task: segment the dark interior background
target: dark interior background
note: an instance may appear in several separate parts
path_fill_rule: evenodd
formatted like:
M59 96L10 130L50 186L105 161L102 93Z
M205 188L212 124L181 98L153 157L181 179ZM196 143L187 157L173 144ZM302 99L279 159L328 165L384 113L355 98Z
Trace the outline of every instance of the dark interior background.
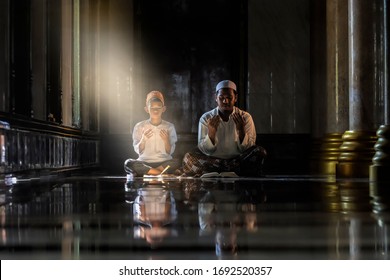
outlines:
M123 164L125 159L136 156L132 147L132 129L137 122L148 117L144 110L145 95L152 90L161 90L165 95L168 109L163 118L175 124L179 139L175 156L179 158L196 146L198 121L202 113L215 107L214 90L219 80L230 79L237 83L239 95L238 106L252 114L258 135L257 142L268 150L268 156L265 167L267 173L308 173L312 139L321 135L320 120L313 130L313 120L321 119L321 114L313 115L312 96L324 94L325 74L325 0L166 0L162 1L144 0L93 0L77 1L45 0L5 0L0 3L0 51L3 55L0 60L0 120L10 123L11 131L0 131L8 137L6 145L9 159L4 168L10 172L30 172L48 168L58 170L73 168L97 167L110 174L124 175ZM68 154L72 154L71 159L64 159ZM36 154L43 154L37 160Z
M160 89L166 96L168 109L164 117L168 120L174 122L178 133L197 133L197 122L203 110L215 106L213 94L216 83L222 79L230 79L240 83L240 46L246 42L241 42L241 33L246 33L240 27L242 1L213 0L207 1L179 1L175 0L161 1L137 1L135 27L137 40L141 43L134 56L141 56L144 70L144 82L145 94L151 90Z

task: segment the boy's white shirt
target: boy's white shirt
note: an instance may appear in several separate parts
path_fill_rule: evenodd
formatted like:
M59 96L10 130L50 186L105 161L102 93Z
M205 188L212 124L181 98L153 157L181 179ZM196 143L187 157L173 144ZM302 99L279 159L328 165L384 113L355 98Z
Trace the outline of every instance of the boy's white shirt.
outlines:
M149 119L140 122L136 124L133 130L133 146L135 151L139 156L137 160L148 162L160 162L172 159L172 155L175 149L175 145L177 141L177 136L174 125L171 123L163 120L160 124L156 126L152 124ZM170 154L166 152L164 142L160 135L160 131L163 129L168 130L171 148ZM153 134L150 138L146 138L145 147L141 154L139 148L143 132L149 128L153 130Z
M215 143L214 145L208 135L208 131L207 120L212 117L218 115L218 107L203 114L199 121L198 136L198 147L204 154L219 158L227 159L232 158L238 155L255 144L256 140L256 132L253 120L249 113L236 107L233 108L233 112L238 113L244 117L245 123L244 129L245 131L245 136L241 144L240 142L235 123L230 114L228 122L225 122L221 120L217 129Z

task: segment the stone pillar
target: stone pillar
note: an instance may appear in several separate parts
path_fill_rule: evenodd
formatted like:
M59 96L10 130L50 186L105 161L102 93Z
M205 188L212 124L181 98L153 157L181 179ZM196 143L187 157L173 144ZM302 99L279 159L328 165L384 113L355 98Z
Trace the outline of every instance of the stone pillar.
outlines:
M375 37L377 31L375 21L375 12L377 1L355 0L348 0L348 27L349 51L349 130L344 133L342 138L343 142L340 147L341 153L339 157L339 162L336 167L336 173L337 177L368 177L369 173L369 168L374 152L373 148L376 140L374 117L374 96L377 89L375 81L377 70L375 62Z
M348 129L348 58L348 0L327 0L327 98L326 133L337 133L341 134Z
M377 131L378 140L374 147L376 152L372 160L372 164L370 167L370 181L390 181L390 109L389 98L390 100L389 91L389 59L388 55L389 47L388 49L389 34L388 30L389 26L389 9L387 0L382 0L379 12L377 12L378 22L377 20L378 25L381 29L381 35L378 40L382 48L380 48L383 55L382 59L383 75L383 123Z
M342 143L342 133L348 129L348 48L348 0L327 0L326 3L326 61L326 97L324 106L326 111L325 120L325 134L321 139L320 144L319 173L334 175L336 166L340 152L339 148Z

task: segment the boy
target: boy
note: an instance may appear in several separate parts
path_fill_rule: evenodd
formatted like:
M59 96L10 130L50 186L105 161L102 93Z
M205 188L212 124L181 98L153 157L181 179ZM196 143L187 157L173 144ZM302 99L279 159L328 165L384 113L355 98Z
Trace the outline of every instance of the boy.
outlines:
M176 159L173 159L172 155L175 149L175 144L177 141L177 137L174 125L162 119L162 114L166 111L166 107L164 103L164 98L162 93L158 91L151 91L147 96L145 110L149 115L149 119L140 122L135 125L133 132L133 145L135 152L139 155L137 159L127 159L124 164L124 169L129 175L136 176L143 176L144 174L153 175L159 175L168 165L170 166L166 173L172 173L180 166L180 161Z

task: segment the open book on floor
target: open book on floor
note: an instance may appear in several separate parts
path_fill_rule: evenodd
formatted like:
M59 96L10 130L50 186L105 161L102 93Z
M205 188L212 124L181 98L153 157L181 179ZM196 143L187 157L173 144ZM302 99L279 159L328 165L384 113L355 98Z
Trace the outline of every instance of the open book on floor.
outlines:
M222 173L214 172L209 172L211 173L206 173L201 176L200 178L216 178L220 177L227 178L238 178L239 176L234 172L220 172Z

